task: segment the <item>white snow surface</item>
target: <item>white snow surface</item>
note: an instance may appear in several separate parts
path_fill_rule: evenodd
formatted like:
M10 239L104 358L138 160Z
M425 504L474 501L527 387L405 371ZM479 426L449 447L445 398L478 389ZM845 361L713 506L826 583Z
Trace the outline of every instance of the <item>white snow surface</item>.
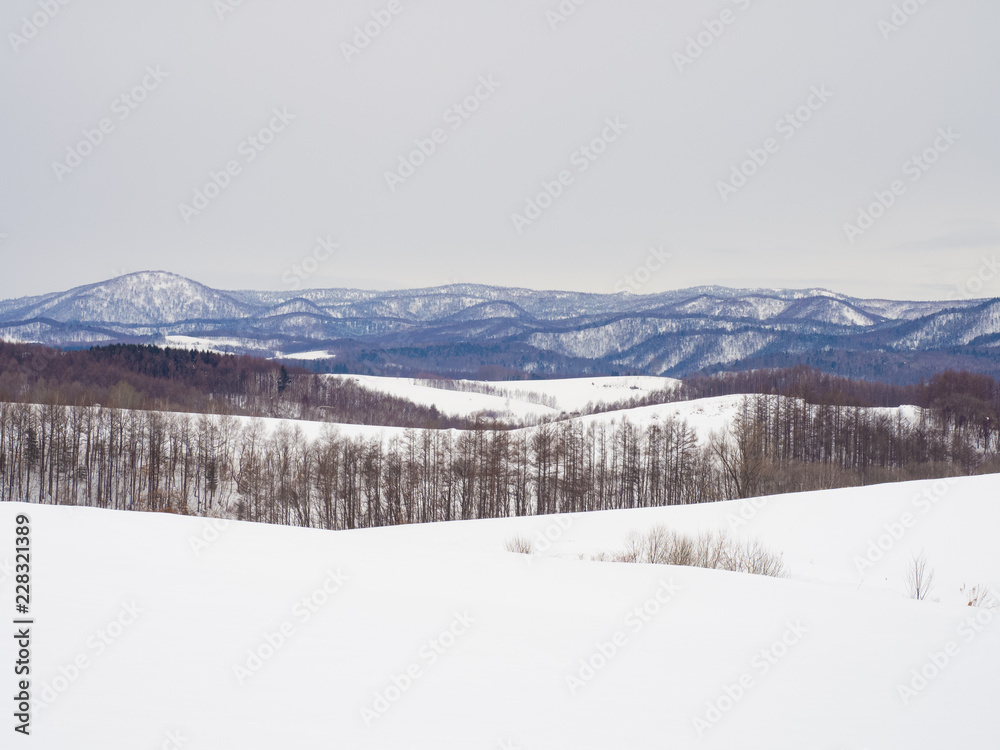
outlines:
M188 749L237 748L248 750L353 748L581 750L691 748L886 750L998 746L993 716L1000 693L1000 612L965 606L958 592L962 583L1000 586L995 531L1000 521L1000 476L982 476L679 507L337 532L275 527L172 516L10 503L0 504L0 525L7 539L0 562L12 564L15 515L29 514L32 540L32 693L37 701L29 736L3 743L47 750L109 750L164 747L179 735ZM729 528L783 553L792 575L786 580L699 569L593 562L590 554L620 548L627 532L658 524L689 532ZM923 551L936 570L935 601L912 601L904 595L905 570L912 554ZM503 543L515 534L550 540L533 557L506 552ZM947 652L946 663L905 703L898 692L919 669L931 674ZM8 697L13 689L14 642L0 639ZM15 580L6 566L0 588L5 613L12 612ZM857 560L881 541L881 560L859 572ZM710 704L721 708L718 722L708 720ZM699 734L694 718L709 722ZM13 721L8 703L6 735Z
M216 338L210 337L195 337L183 335L168 335L164 337L165 346L183 349L224 354L232 352L242 346L243 342L237 339L221 337Z
M643 428L655 422L663 423L669 419L685 422L695 433L700 443L706 444L714 434L720 434L732 423L741 407L744 395L729 395L602 412L573 418L567 421L580 422L585 428L593 423L611 425L627 420L636 427ZM487 410L496 403L497 396L446 390L417 385L409 386L401 378L376 378L394 383L370 385L371 378L366 378L362 383L386 392L391 392L425 405L435 405L443 412L470 415ZM408 428L373 425L363 425L277 418L260 418L233 416L232 420L246 427L256 420L262 423L268 435L283 427L292 431L299 430L308 441L319 440L327 430L344 437L386 441L405 437ZM506 417L527 418L556 414L553 409L528 402L505 400ZM913 423L920 421L920 407L905 405L893 408L871 408L872 414L882 414L894 420L898 417ZM518 429L528 431L539 429L533 425ZM448 431L455 437L463 431L453 429Z
M313 351L299 352L290 354L284 353L280 353L273 359L307 360L305 361L333 359L336 356L325 350L315 350Z
M486 382L461 380L455 381L459 387L485 387L502 395L462 390L453 390L436 387L418 379L359 375L330 375L329 377L351 380L367 388L410 400L424 406L436 406L441 413L451 416L469 417L482 412L488 412L504 418L527 419L583 410L589 404L615 404L667 388L677 387L681 382L675 379L647 376L621 376L543 380Z
M514 381L497 384L503 388L527 399L543 397L554 399L559 410L568 412L581 411L589 404L613 404L635 398L640 398L660 390L677 388L681 384L680 380L663 377L638 376L613 376L609 377L576 378L548 380Z

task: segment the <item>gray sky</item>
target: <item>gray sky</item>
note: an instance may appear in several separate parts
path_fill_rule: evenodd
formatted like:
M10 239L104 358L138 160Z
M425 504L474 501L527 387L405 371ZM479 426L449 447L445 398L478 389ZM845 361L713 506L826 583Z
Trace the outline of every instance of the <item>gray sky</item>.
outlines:
M993 0L906 0L907 15L888 0L585 1L582 5L556 0L394 0L336 3L313 0L178 0L162 3L7 0L0 17L4 40L0 53L0 298L54 291L136 270L166 269L219 288L287 289L297 286L413 287L460 281L603 292L624 288L648 292L702 284L829 288L854 295L917 298L999 295L1000 174L1000 4ZM527 202L547 189L558 195L527 214ZM224 187L195 203L214 173ZM366 23L379 34L348 49ZM576 8L561 21L558 8Z

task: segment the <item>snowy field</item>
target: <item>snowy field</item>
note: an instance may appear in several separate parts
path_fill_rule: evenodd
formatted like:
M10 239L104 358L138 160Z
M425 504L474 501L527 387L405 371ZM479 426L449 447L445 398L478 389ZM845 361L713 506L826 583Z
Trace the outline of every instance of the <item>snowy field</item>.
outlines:
M641 428L658 421L662 423L669 419L686 422L695 432L700 442L705 445L713 434L719 434L732 424L745 395L728 395L603 412L570 419L583 425L620 423L625 420ZM436 405L441 412L469 416L488 409L496 397L484 394L453 391L415 385L407 387L405 379L387 378L369 378L364 382L369 387L373 387L368 380L395 381L385 386L393 388L393 393L427 406ZM270 433L283 425L293 430L299 429L308 440L318 440L326 430L334 430L342 436L389 440L395 437L402 438L407 433L407 428L372 425L358 425L274 418L258 418ZM530 419L537 415L558 416L558 411L527 402L507 402L507 416L516 419ZM897 408L871 408L872 414L883 414L895 420L898 416L915 424L919 419L919 407L902 406ZM232 417L244 426L253 420L249 417ZM532 431L537 427L524 427L519 430ZM449 430L456 436L460 430Z
M424 406L436 406L439 411L450 416L469 417L482 412L490 412L500 417L520 420L542 417L558 416L562 412L582 411L589 405L607 404L611 405L646 396L654 392L680 385L680 381L669 378L633 376L558 379L552 380L490 382L459 380L453 382L460 388L485 388L489 392L478 392L471 390L454 390L435 387L417 379L358 375L334 375L329 377L351 380L369 389L404 398ZM503 392L496 396L492 391Z
M1000 475L822 492L700 506L330 532L179 517L9 503L1 505L0 597L11 614L15 583L11 569L16 514L29 514L32 544L32 735L4 741L3 746L64 750L354 748L581 750L688 748L814 750L998 747L994 711L1000 695L1000 612L964 606L962 584L1000 587L995 535L1000 519ZM657 524L690 532L721 529L762 541L785 558L791 576L785 580L698 569L592 562L591 554L619 549L629 531ZM919 602L905 597L905 573L912 554L923 551L937 575L931 599ZM507 553L503 543L517 533L536 538L536 556ZM10 636L0 639L8 696L13 694L14 643ZM8 707L5 732L10 738L14 720Z
M655 421L663 422L667 419L686 421L695 431L700 441L704 444L713 433L719 433L732 423L744 396L732 395L604 412L570 419L583 425L620 423L624 419L641 428ZM318 440L326 430L333 430L345 437L381 438L385 440L405 437L408 428L373 425L360 425L276 418L258 418L235 416L233 420L247 426L256 418L270 433L285 425L292 430L299 429L308 440ZM492 397L488 395L441 390L427 387L427 405L436 405L444 412L443 406L462 400L469 404L468 414L473 414ZM912 411L912 407L901 407L906 415ZM525 427L519 429L530 432L537 427ZM534 406L538 410L553 412L545 407ZM447 430L455 436L463 431ZM407 396L418 403L424 402ZM526 408L522 416L527 414Z
M670 419L686 422L695 432L702 443L707 442L711 435L721 433L733 422L740 410L744 399L755 397L736 394L645 406L599 413L576 418L584 425L619 422L625 419L638 426L646 426L657 420L661 422ZM894 421L899 418L912 424L919 422L921 411L919 407L905 405L898 407L874 407L867 410L874 416L885 416ZM782 395L781 400L789 400Z
M233 352L243 345L238 339L221 337L214 338L194 337L183 335L165 335L164 340L164 346L183 349L224 354Z

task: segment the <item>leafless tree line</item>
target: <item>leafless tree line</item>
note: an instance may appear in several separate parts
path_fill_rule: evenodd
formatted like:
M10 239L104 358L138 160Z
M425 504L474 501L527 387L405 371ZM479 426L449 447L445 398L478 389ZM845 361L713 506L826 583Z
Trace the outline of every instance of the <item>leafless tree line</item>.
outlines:
M928 411L914 424L883 411L850 407L822 407L777 397L745 398L731 427L705 444L683 420L661 419L641 426L628 421L568 420L517 431L494 426L468 431L409 429L369 438L347 436L327 424L318 438L309 439L293 421L272 428L257 419L91 407L73 407L0 402L0 499L121 509L221 515L251 521L336 529L438 521L687 504L772 493L972 472L997 449L995 438L939 421Z
M515 399L545 406L554 409L558 408L558 403L554 396L548 394L534 393L527 391L514 391L492 382L484 381L460 380L441 377L425 377L416 379L417 384L438 389L483 394L508 399Z

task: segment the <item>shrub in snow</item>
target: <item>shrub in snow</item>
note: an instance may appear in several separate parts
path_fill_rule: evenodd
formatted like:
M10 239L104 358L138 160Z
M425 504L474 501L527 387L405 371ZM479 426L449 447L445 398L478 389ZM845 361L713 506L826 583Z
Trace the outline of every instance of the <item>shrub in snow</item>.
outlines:
M961 589L962 594L967 600L968 606L975 607L981 607L989 609L993 609L998 607L998 602L993 596L989 588L981 583L970 587L963 585Z
M513 553L530 555L534 553L534 547L532 541L526 537L520 536L516 536L508 539L505 543L506 550Z
M696 538L685 535L658 525L646 533L632 532L626 539L625 548L611 559L620 562L677 565L717 569L778 577L784 577L788 574L780 555L773 554L757 540L736 540L724 533L702 533ZM606 559L602 556L596 559Z
M907 582L909 597L920 601L926 599L933 587L935 575L933 569L929 568L925 555L913 556L907 575Z

